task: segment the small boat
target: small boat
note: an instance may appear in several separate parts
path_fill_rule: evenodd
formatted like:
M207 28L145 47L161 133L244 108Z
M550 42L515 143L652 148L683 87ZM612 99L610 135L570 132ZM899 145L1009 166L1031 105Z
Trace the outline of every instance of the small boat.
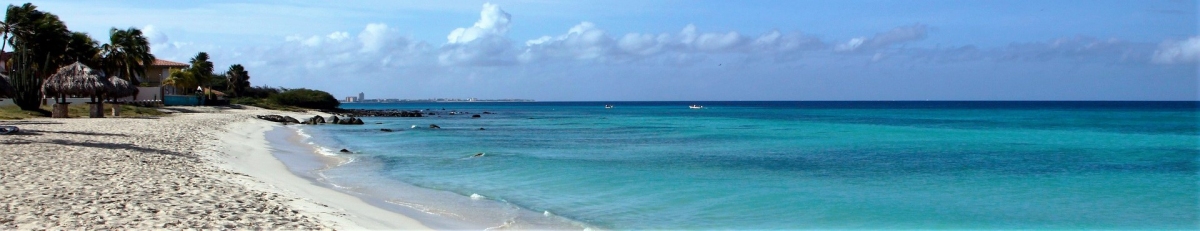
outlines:
M701 109L704 107L700 105L690 105L689 108L692 109Z
M611 109L615 106L612 105L605 105L605 109Z

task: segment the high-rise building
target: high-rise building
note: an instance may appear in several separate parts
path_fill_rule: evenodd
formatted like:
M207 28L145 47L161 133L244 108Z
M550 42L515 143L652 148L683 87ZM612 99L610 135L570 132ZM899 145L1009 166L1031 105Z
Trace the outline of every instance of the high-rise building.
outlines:
M363 92L360 92L358 95L358 96L357 100L361 102L361 101L365 100L365 97Z

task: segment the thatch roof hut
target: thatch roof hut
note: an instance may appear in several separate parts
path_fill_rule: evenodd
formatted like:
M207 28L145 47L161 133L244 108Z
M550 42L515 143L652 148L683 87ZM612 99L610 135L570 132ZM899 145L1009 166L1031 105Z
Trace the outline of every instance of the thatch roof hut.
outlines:
M137 95L139 91L137 87L131 84L127 81L123 79L114 76L107 79L111 84L111 88L106 95L109 98L119 98Z
M107 78L102 78L99 71L90 68L80 62L76 62L72 64L58 69L57 73L47 78L42 86L42 91L46 96L50 96L58 98L64 98L69 95L88 96L94 99L102 96L112 88L110 83Z
M7 76L0 74L0 97L13 97L15 94L14 89L12 88Z

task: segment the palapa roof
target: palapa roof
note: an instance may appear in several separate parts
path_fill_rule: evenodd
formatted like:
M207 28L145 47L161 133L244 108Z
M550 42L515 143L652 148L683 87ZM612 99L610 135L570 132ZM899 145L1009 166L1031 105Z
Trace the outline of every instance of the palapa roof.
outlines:
M0 74L0 97L13 97L14 95L14 91L12 88L7 76Z
M102 78L99 71L90 68L80 62L76 62L72 64L58 69L57 73L47 78L42 87L43 94L47 96L70 95L100 96L106 93L112 88L110 83L107 78Z
M185 68L191 65L188 64L182 63L167 60L159 59L155 59L153 63L149 66L154 67L178 67Z
M138 94L138 88L127 81L118 77L113 76L108 78L108 80L111 84L110 86L112 87L107 94L108 97L117 98L131 96Z

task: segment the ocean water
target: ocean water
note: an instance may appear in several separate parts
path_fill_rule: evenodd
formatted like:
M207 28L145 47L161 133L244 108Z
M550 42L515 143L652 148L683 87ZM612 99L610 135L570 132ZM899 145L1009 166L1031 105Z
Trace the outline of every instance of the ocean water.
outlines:
M536 103L463 103L343 104L343 108L427 110L439 116L416 118L365 118L362 126L331 125L298 127L315 144L329 150L350 149L354 154L328 153L352 161L317 173L329 183L432 218L474 225L460 228L575 229L1148 229L1200 229L1200 108L1196 102L540 102ZM688 109L688 104L703 104L705 109ZM450 111L469 113L449 116Z

